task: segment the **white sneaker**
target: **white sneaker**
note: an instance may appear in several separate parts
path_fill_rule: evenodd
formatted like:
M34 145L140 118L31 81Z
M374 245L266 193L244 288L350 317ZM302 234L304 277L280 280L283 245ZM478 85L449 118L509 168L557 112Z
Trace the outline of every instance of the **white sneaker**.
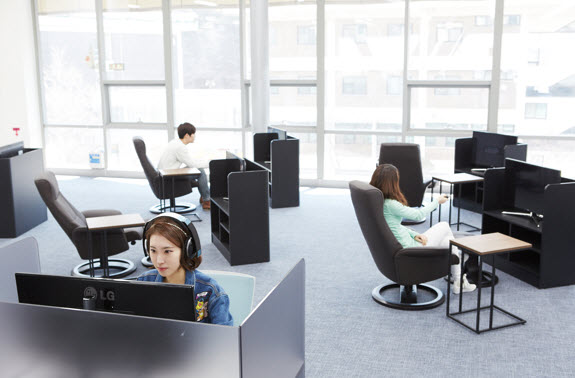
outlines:
M463 292L471 292L475 290L477 285L469 283L466 277L466 273L463 276ZM452 290L454 294L458 294L461 292L460 281L459 279L458 279L454 281L453 286L453 290Z

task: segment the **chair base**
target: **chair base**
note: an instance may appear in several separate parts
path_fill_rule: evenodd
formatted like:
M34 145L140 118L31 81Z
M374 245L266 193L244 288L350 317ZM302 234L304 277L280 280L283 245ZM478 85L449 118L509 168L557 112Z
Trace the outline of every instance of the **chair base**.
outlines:
M417 288L410 290L404 286L393 283L395 284L381 285L373 289L372 296L375 301L382 305L396 309L407 310L425 310L437 307L444 303L445 298L441 290L429 285L424 284L412 285ZM425 291L434 295L433 299L425 302L418 302L417 294L417 290ZM393 300L386 298L384 298L383 293L393 289L397 290L397 300Z
M136 270L135 264L129 260L112 258L113 259L108 259L108 264L110 275L107 277L115 278L127 276ZM77 265L72 271L72 275L79 277L90 277L90 261ZM100 265L99 259L93 259L94 271L94 277L100 278L105 277L103 268Z
M163 206L160 204L153 206L149 209L150 212L156 214L160 214L164 212L168 212L170 211L175 212L181 214L192 212L196 210L197 206L193 204L185 202L182 202L175 205L175 210L168 205Z
M407 219L403 219L401 223L401 224L406 226L413 225L421 224L425 222L426 222L426 218L422 218L424 219L418 221Z
M141 261L142 265L149 268L154 266L149 256L146 256L141 259Z

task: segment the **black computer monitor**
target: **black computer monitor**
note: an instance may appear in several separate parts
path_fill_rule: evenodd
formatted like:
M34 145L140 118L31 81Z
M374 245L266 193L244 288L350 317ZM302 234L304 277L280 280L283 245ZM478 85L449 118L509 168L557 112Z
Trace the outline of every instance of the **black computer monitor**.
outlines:
M3 146L0 146L0 158L9 158L15 156L19 154L19 151L23 151L24 149L24 144L22 141L18 142Z
M226 159L235 159L239 161L240 163L240 171L245 171L246 169L246 167L245 160L239 157L233 153L229 151L226 151Z
M195 321L194 296L194 287L190 285L177 285L161 283L99 278L87 278L24 273L15 273L19 302L21 303L111 312L151 317L190 321Z
M512 206L519 209L529 211L541 216L544 215L544 191L546 186L550 184L557 184L561 182L561 171L531 164L521 161L513 159L506 159L505 164L505 179L507 202Z
M496 167L504 167L504 147L507 145L517 144L517 137L508 135L494 133L473 131L473 138L475 142L474 147L474 164L478 167L483 167L487 168Z
M278 139L281 140L286 140L287 138L287 132L284 130L272 127L268 127L268 133L274 133L278 134Z

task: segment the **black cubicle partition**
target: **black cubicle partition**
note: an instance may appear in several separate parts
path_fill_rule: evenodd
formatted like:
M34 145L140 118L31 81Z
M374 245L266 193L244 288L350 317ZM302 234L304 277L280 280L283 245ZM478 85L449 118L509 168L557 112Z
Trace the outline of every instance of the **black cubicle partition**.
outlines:
M278 132L271 132L267 133L258 133L254 134L254 162L269 172L269 190L272 208L293 207L299 206L299 139L290 136L286 134L284 139L279 139Z
M8 157L0 158L0 238L13 238L18 236L47 220L47 209L34 184L34 178L44 171L42 149L23 149L21 154Z
M475 166L474 161L475 142L473 138L460 138L455 140L454 173L466 173L481 177L483 177L485 172L472 170L474 168L482 168ZM480 213L482 211L483 191L483 183L461 184L461 200L459 194L455 192L454 201L454 205L472 211ZM503 150L503 161L507 158L512 158L518 160L525 161L527 154L527 144L514 144L506 145Z
M268 173L259 166L250 161L246 160L246 171L240 171L241 163L239 159L224 159L222 160L211 160L210 165L211 219L212 241L231 265L235 265L266 262L270 261L269 212L268 183Z
M564 178L562 183L548 185L544 192L544 216L542 222L536 221L528 217L502 214L501 211L525 211L511 208L506 200L508 191L514 188L506 188L505 167L486 170L484 177L484 194L482 229L482 233L499 232L530 243L534 246L526 251L499 255L495 256L497 268L539 288L547 288L575 284L575 248L571 238L575 233L575 182Z
M256 307L240 327L152 318L121 314L22 304L0 302L0 364L3 376L50 377L98 377L103 376L126 377L280 377L304 377L305 262L301 259L286 276Z

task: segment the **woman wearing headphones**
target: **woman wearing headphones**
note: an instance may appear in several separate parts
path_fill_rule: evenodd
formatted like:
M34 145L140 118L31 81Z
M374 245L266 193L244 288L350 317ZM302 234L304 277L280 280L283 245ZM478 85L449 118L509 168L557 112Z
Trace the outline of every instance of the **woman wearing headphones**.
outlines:
M164 213L150 220L144 228L144 235L143 239L144 251L150 257L155 269L149 271L138 277L138 281L163 282L173 284L179 284L194 285L195 298L194 303L196 315L196 321L201 322L226 325L233 325L233 320L229 310L229 299L227 295L215 280L197 270L202 261L200 243L195 228L187 218L175 213Z
M405 248L414 247L428 246L449 248L449 243L454 237L448 222L439 222L421 234L402 225L400 221L405 218L418 221L423 219L440 205L448 200L448 196L441 196L435 199L430 203L421 208L412 208L407 206L407 202L399 186L399 172L396 167L390 164L383 164L378 166L372 176L370 184L382 191L384 198L383 212L386 222L399 243ZM465 274L462 279L464 285L460 288L460 281L461 269L460 264L452 264L451 271L454 281L453 290L455 294L476 290L476 285L469 283ZM461 258L461 252L458 248L454 248L452 253Z

